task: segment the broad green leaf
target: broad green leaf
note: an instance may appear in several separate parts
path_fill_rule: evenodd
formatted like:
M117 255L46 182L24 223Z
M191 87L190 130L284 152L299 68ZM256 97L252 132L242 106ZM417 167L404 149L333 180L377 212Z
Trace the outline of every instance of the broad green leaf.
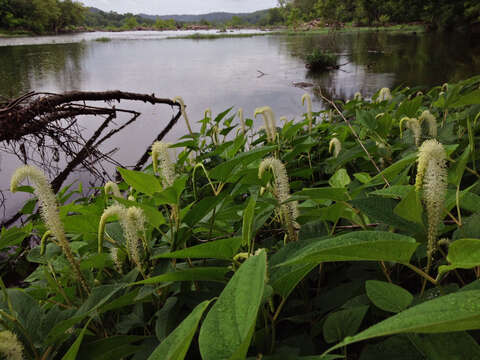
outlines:
M407 335L397 335L388 338L381 342L373 344L366 345L361 355L360 360L425 360L425 358L419 350L417 349Z
M13 227L12 228L6 229L7 228L2 228L0 236L0 250L4 249L4 248L20 244L28 235L29 237L29 232L25 231L23 228Z
M211 301L204 301L197 306L189 315L154 351L147 360L183 360L185 357L202 316Z
M386 282L373 280L366 281L365 287L368 298L379 308L388 312L398 313L406 309L413 301L413 296L408 291L397 285Z
M406 100L401 103L395 115L395 117L400 119L401 118L405 116L410 117L415 117L417 112L417 111L422 104L423 98L423 96L417 96L412 100Z
M455 293L447 295L419 304L389 318L367 329L352 337L347 337L342 342L331 348L327 352L332 351L336 349L350 344L369 339L384 336L403 333L440 333L473 330L480 329L480 290L474 290Z
M277 147L274 146L266 146L259 149L254 150L241 154L237 156L233 159L220 164L210 171L210 178L222 181L227 181L233 170L238 166L242 164L247 164L255 161L261 158L272 151Z
M245 209L243 214L242 231L242 245L250 247L252 239L253 234L253 224L256 201L256 196L251 196L246 208Z
M412 185L394 185L389 187L371 192L370 194L375 195L392 198L395 199L401 199L406 197L410 192L413 187Z
M199 341L200 352L203 360L232 359L245 359L254 330L258 311L262 300L266 278L266 254L263 250L259 255L250 257L240 267L228 283L207 315L200 330Z
M480 239L460 239L462 240L457 240L450 245L447 257L448 262L452 265L444 265L439 267L439 273L444 273L451 270L459 268L464 269L470 269L480 265Z
M385 177L388 181L392 181L399 173L407 167L412 165L416 160L417 156L416 152L411 154L404 157L400 160L386 168L380 173L374 176L371 181L368 185L372 185L377 184L384 183L383 177Z
M293 194L292 197L304 199L321 200L343 201L347 201L349 199L347 195L347 189L343 187L338 188L332 187L325 187L323 188L306 188L300 191Z
M480 212L476 212L472 216L463 219L463 225L455 230L453 234L453 240L475 238L480 235Z
M412 341L425 355L427 359L436 360L475 360L480 359L480 347L476 340L474 340L467 332L454 332L450 333L428 334L423 336L417 335L411 335L410 337Z
M423 216L422 218L423 211L423 207L419 196L417 191L413 187L410 191L394 209L393 213L409 221L419 224L423 226Z
M463 95L455 102L450 106L453 108L461 107L469 105L480 104L480 90L476 90L469 93L470 94Z
M90 319L83 328L75 341L64 356L63 355L62 360L75 360L77 356L80 346L83 340L84 336L89 324L90 324L91 319Z
M415 250L419 244L413 238L403 235L388 232L374 231L359 231L349 233L332 238L316 241L291 255L290 259L277 266L285 266L299 263L304 264L318 264L322 262L349 261L389 261L401 263L408 263Z
M218 196L206 197L201 200L192 207L182 220L191 227L195 226L198 223L208 215L219 203L225 199L227 193L223 193Z
M346 170L347 169L342 168L338 170L337 170L334 175L330 178L329 183L333 188L344 188L351 183L351 180Z
M98 360L117 360L123 357L127 357L132 354L138 351L139 346L130 345L146 338L143 336L122 336L114 336L89 343L82 346L76 359L83 360L89 360L93 359Z
M137 285L156 284L162 282L189 281L210 281L225 282L225 275L230 271L228 268L216 267L196 267L174 272L167 273L140 281L130 284L133 285Z
M354 335L358 330L369 307L367 306L361 306L348 309L342 310L329 314L323 325L323 335L326 342L331 343L341 340L347 336Z
M413 222L406 220L394 213L394 209L398 204L398 202L392 199L374 196L373 197L363 198L352 200L350 202L355 208L359 210L370 218L370 220L383 223L412 234L422 233L424 230L422 226Z
M299 241L297 242L293 242L288 244L275 253L269 260L269 283L273 288L275 293L280 294L283 298L287 298L299 282L317 265L315 264L295 264L288 266L275 266L288 260L291 255L312 243L309 241Z
M470 157L470 148L468 145L465 149L465 150L461 156L457 159L455 164L453 166L448 173L448 182L457 186L460 182L462 178L467 164Z
M140 192L145 194L152 195L157 192L162 192L162 187L158 179L153 175L147 174L142 172L125 169L121 168L117 168L123 179L127 184L131 186L136 190Z
M212 258L229 260L233 258L237 253L243 241L241 237L233 237L235 238L224 239L212 241L170 253L164 253L152 256L151 259L166 258L174 258L178 259L193 258Z

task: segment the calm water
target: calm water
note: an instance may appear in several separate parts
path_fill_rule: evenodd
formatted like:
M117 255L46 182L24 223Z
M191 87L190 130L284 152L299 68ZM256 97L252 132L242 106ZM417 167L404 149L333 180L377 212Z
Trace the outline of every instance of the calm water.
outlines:
M256 107L270 105L278 116L285 115L292 118L304 112L299 99L307 91L313 94L313 88L303 89L294 87L292 83L303 82L311 83L331 96L348 99L357 91L368 97L381 87L393 87L403 84L411 86L429 86L462 79L480 73L480 39L461 35L441 35L370 33L343 34L334 36L319 35L311 36L282 36L272 35L248 38L228 38L211 40L167 39L185 33L175 32L126 32L122 33L91 33L52 37L0 39L0 96L12 98L31 90L54 92L77 90L101 91L114 89L144 93L154 93L159 97L183 96L192 120L199 120L208 106L215 114L231 106L243 107L247 116L251 116ZM122 103L122 107L131 107L143 112L142 117L107 145L105 149L119 148L114 157L126 165L134 164L172 115L171 108ZM340 55L341 69L318 75L309 74L301 58L314 48L328 49ZM7 189L10 174L18 164L9 154L0 154L0 190ZM0 211L0 219L15 213L20 205L20 196L15 195L15 200L8 198L7 213ZM186 132L183 122L179 122L166 139L173 142ZM87 133L93 131L101 120L93 118L81 121ZM110 42L93 41L104 36L111 38ZM314 109L320 109L323 105L316 99ZM88 180L84 175L77 175L82 180Z

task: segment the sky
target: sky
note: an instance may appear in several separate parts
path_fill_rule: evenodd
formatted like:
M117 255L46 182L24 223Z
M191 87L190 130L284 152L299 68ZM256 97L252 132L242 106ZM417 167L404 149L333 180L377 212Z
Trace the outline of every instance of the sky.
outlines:
M193 14L202 14L219 11L228 12L251 12L277 6L277 0L172 0L78 0L86 6L90 6L98 8L105 11L114 11L120 13L125 13L130 12L135 14L142 13L153 15Z

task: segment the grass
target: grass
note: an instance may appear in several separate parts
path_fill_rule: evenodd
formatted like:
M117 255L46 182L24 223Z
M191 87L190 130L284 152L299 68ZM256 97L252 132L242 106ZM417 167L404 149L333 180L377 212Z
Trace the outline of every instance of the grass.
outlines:
M108 37L101 37L96 39L95 40L95 41L100 42L110 42L112 39Z

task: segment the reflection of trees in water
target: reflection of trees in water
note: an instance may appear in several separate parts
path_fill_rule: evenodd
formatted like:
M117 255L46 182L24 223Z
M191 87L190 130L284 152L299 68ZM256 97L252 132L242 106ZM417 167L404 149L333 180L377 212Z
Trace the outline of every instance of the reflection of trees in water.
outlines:
M479 35L449 34L442 33L428 34L414 34L379 32L359 33L346 34L299 36L292 37L286 40L287 49L292 56L303 58L315 49L331 51L341 55L339 63L350 62L339 70L320 73L307 73L307 77L319 88L332 97L346 99L351 98L356 91L368 96L380 88L385 86L394 87L402 84L412 86L430 86L440 84L447 81L456 81L480 73L480 40Z
M24 46L12 46L2 47L0 53L0 95L9 98L13 98L32 89L41 87L43 82L50 78L55 79L58 89L75 89L79 88L82 80L82 71L81 60L84 54L85 48L85 44L81 43L73 44L59 44Z

